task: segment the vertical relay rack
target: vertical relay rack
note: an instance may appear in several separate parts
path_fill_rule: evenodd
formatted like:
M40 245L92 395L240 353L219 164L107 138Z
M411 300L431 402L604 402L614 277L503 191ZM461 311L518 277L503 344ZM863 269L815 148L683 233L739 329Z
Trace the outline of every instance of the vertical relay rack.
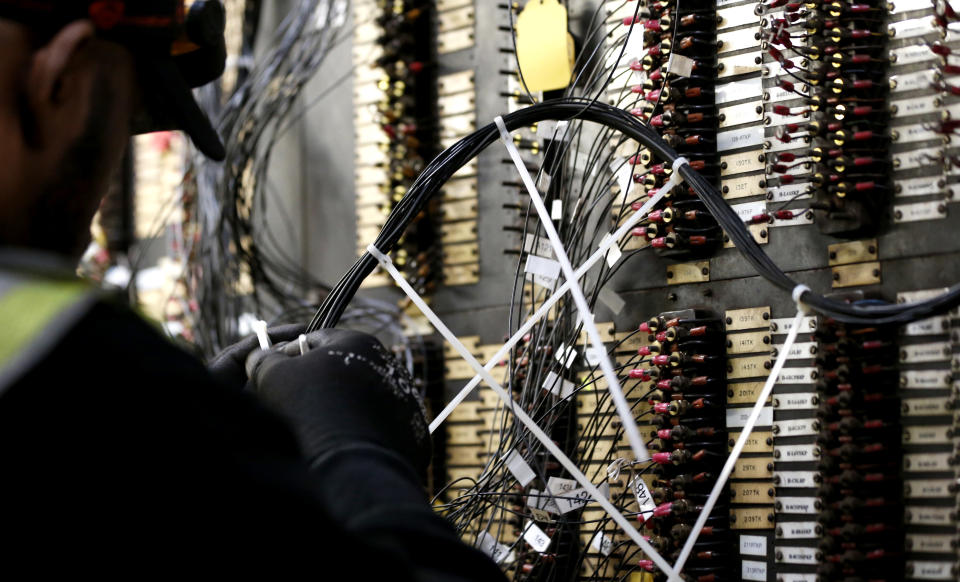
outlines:
M687 581L824 582L830 580L956 580L958 576L958 342L955 312L901 326L851 325L811 312L801 319L795 343L782 354L797 308L791 297L760 278L692 189L683 183L669 188L648 218L637 225L580 281L651 460L635 459L579 314L567 298L556 303L492 369L513 400L504 404L482 382L444 423L446 484L438 484L436 504L467 540L489 554L513 580L668 580L669 575L516 420L510 409L522 408L668 564L676 562L690 533L698 535L680 576ZM385 213L423 161L500 116L557 96L577 97L618 107L651 128L715 186L773 262L797 281L848 304L875 305L932 298L960 278L955 191L960 160L956 147L960 17L945 1L550 0L488 4L463 0L439 0L430 4L354 2L356 60L379 67L358 72L356 80L358 250L373 242ZM432 243L408 234L406 273L430 294L431 304L474 355L485 363L562 282L555 252L510 159L497 143L448 180L426 221L436 229ZM574 117L516 129L510 137L552 211L550 218L574 266L670 180L672 168L637 142ZM518 19L530 2L563 7L576 61L568 88L540 91L526 85L517 49ZM703 528L692 528L768 379L774 387ZM410 10L420 10L431 37L429 57L386 59L402 40ZM472 368L448 348L444 365L447 400L475 377ZM398 102L416 112L417 130L386 129L377 104ZM424 83L430 94L399 91ZM785 363L775 378L769 376L777 359ZM431 115L415 108L430 99ZM420 137L429 127L435 146Z

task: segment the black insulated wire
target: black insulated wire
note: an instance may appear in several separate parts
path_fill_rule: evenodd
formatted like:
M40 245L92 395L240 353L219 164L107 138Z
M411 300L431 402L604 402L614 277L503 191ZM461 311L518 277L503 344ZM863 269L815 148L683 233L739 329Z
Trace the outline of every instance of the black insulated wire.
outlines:
M441 153L423 170L391 213L373 245L383 253L391 252L408 224L413 220L426 204L456 172L499 138L499 133L494 123L489 123ZM542 102L503 116L504 125L511 131L546 120L587 121L603 125L639 142L658 158L672 164L677 157L675 150L665 143L655 131L642 123L627 111L590 99L571 97ZM956 284L940 295L928 300L905 304L869 305L849 304L806 290L800 300L814 311L841 322L854 325L901 325L942 313L960 304L960 284ZM755 241L746 226L713 185L687 164L678 169L686 182L697 194L740 252L762 277L779 288L791 293L799 285L778 267ZM332 289L309 324L308 331L336 326L363 281L377 267L377 259L365 252Z

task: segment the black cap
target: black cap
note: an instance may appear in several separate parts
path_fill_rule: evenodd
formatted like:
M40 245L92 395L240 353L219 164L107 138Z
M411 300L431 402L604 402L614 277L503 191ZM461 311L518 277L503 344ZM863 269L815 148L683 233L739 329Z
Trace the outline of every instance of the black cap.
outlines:
M225 149L210 121L194 99L191 89L213 81L223 73L226 59L224 36L225 16L220 0L196 0L185 13L183 0L0 0L0 17L20 21L35 29L52 33L74 20L89 19L93 24L99 37L122 44L132 52L145 107L134 119L133 134L178 129L185 131L199 150L209 158L219 161L225 159Z

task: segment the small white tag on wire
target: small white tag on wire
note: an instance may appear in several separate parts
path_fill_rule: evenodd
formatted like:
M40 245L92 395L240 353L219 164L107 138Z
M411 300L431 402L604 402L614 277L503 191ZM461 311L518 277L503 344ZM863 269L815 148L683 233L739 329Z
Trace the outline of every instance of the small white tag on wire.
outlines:
M619 314L625 306L625 301L615 292L607 286L604 286L600 291L598 299L608 307L613 313L615 315Z
M563 364L566 368L570 368L576 360L577 356L577 350L572 346L567 346L562 342L555 354L556 360Z
M630 487L635 495L638 504L639 518L645 520L650 517L657 506L646 483L638 473L631 482Z
M667 68L670 73L682 77L689 77L692 75L695 64L695 60L685 56L672 52L668 61Z
M528 255L524 270L526 274L530 275L533 282L543 287L552 288L560 275L561 267L560 263L554 260L534 255Z
M605 257L607 264L612 269L622 256L622 252L617 242L614 242L609 248ZM613 237L611 233L606 233L597 246L600 247Z
M590 546L605 556L609 556L612 552L613 543L611 538L605 535L603 531L598 531L591 541Z
M527 498L527 506L535 520L543 522L550 521L550 514L559 514L561 510L557 506L552 497L546 492L542 492L537 489L530 489Z
M535 551L542 553L546 551L550 544L551 538L536 525L533 521L529 521L526 525L523 531L523 538Z
M553 199L551 206L551 219L555 221L560 221L563 217L563 213L562 200L558 199Z
M554 372L550 371L547 375L542 385L542 388L562 398L566 398L573 394L577 386L572 382L561 377Z
M488 556L496 563L512 564L515 560L515 554L508 546L498 543L494 537L486 531L482 531L478 536L479 549Z
M614 172L615 182L619 188L621 194L625 194L630 188L633 177L633 166L626 160L619 160L611 163L611 170Z
M574 480L555 477L551 477L548 481L548 489L552 494L556 496L554 502L557 507L560 514L565 514L585 506L591 499L590 495L583 488L577 488L578 483Z
M527 233L525 238L524 249L526 253L555 260L555 254L549 240L544 237L538 237L531 233Z
M545 172L541 172L538 182L537 186L539 191L544 192L548 192L552 179L551 175Z
M529 465L516 450L513 450L503 459L508 469L522 487L524 487L532 481L537 476Z

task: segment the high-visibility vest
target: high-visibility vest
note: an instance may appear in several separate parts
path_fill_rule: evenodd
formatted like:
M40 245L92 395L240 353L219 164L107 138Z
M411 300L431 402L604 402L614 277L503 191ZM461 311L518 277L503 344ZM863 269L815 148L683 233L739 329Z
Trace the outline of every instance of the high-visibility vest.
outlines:
M68 278L46 277L0 269L0 395L28 371L37 365L41 365L46 356L88 311L98 297L93 287L76 279Z

